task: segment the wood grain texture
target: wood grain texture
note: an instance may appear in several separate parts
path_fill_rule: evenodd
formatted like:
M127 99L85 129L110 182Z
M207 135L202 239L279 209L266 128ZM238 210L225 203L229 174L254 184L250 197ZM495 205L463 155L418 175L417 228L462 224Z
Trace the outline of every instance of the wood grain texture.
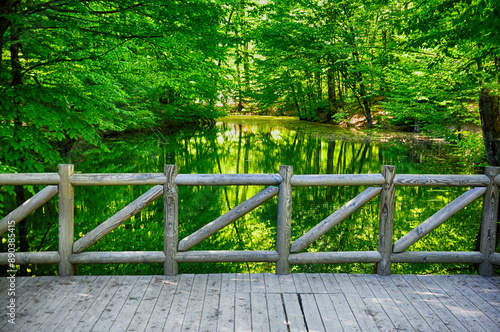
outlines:
M76 174L73 174L70 179L70 183L74 186L103 186L126 185L163 185L166 181L165 174L161 173L100 173L96 174L92 173L80 173Z
M296 253L290 254L288 260L290 264L329 264L352 263L359 263L380 262L382 258L381 254L377 251L344 251L342 252L314 252Z
M160 251L125 251L121 252L85 252L71 255L69 259L71 263L76 264L114 264L137 263L164 263L166 259L164 252Z
M178 272L178 265L175 256L177 252L178 240L178 189L175 183L175 179L178 173L178 169L177 165L165 165L164 169L166 180L163 190L164 194L164 250L166 258L164 266L164 275L176 275Z
M0 185L58 185L60 181L60 175L57 173L7 173L5 174L0 174Z
M499 188L494 180L497 175L500 174L500 167L486 167L486 176L491 180L483 199L483 204L482 217L480 231L480 252L485 256L485 261L480 264L478 271L480 275L488 276L492 276L494 272L493 265L488 258L495 252L497 242L496 239L498 210L499 204Z
M290 182L292 186L296 187L303 186L363 186L382 185L384 182L384 178L379 174L323 174L321 175L293 175Z
M394 182L396 186L436 186L459 187L486 187L490 182L488 177L484 175L441 175L399 174L395 176Z
M178 186L215 186L244 185L279 185L282 180L279 174L179 174L175 181Z
M58 248L60 259L58 270L60 276L69 276L74 274L74 266L70 263L69 258L72 253L74 238L74 187L69 183L69 179L74 171L74 165L70 164L59 165L59 175L60 179L59 188L59 244Z
M291 180L293 173L293 166L280 166L280 175L283 180L279 187L277 226L277 236L276 247L279 255L279 259L276 265L276 273L280 275L288 274L290 273L288 260L288 256L290 252L291 230L292 199L292 189Z
M406 251L408 252L396 253L391 254L391 260L395 263L452 263L475 264L479 264L485 261L485 257L479 252L455 252L433 251Z
M308 232L292 243L290 252L295 253L301 251L320 237L325 234L338 224L350 216L360 208L380 193L383 188L370 187L348 202L328 217L312 228Z
M175 258L177 262L277 262L279 258L278 252L274 251L225 251L219 250L209 251L193 250L195 251L177 252Z
M0 221L0 236L4 234L8 229L9 221L13 221L17 224L24 219L34 211L48 201L58 193L58 186L51 185L46 187L40 191L2 219Z
M489 260L492 264L499 265L500 265L500 253L494 253L489 256Z
M457 198L411 231L406 234L395 243L394 242L393 253L400 253L404 251L416 242L433 230L481 196L484 195L487 189L482 187L476 187L466 192Z
M22 265L31 264L56 264L60 262L59 252L55 251L48 251L44 252L16 252L15 255L16 264ZM8 265L8 253L0 253L0 265Z
M73 244L73 253L81 253L101 239L134 215L139 212L163 194L163 186L157 185L149 190L131 203L88 233Z
M236 220L269 200L278 194L279 190L278 187L270 186L250 198L224 214L183 239L179 242L178 249L180 251L184 251L188 250L230 224Z
M192 331L343 331L500 331L500 282L498 278L461 275L390 275L316 274L313 282L310 274L274 275L276 284L271 288L250 286L253 280L266 280L269 275L231 274L160 276L90 276L18 278L19 293L16 297L17 313L15 326L4 320L0 321L0 330L27 331Z
M391 275L391 265L390 256L392 252L394 216L394 210L395 188L394 179L396 175L395 166L390 166L384 165L382 168L382 175L385 180L382 189L380 200L379 234L378 252L382 255L382 260L377 265L377 273L381 275Z

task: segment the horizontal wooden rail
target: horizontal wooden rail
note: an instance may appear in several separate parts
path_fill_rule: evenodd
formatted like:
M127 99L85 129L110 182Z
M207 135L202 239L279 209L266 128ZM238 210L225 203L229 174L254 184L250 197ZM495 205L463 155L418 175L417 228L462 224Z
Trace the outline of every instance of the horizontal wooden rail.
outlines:
M397 186L435 186L440 187L444 186L451 187L486 187L490 182L489 178L485 175L421 175L405 174L395 175L394 184Z
M288 260L290 264L330 264L353 263L371 263L380 262L382 258L381 254L377 251L345 251L341 252L311 252L290 254Z
M175 179L175 184L179 186L219 186L242 185L279 185L282 180L279 174L178 174ZM101 186L124 185L162 185L166 183L167 179L164 173L109 173L95 174L87 173L85 174L73 174L70 179L70 183L74 186Z
M492 264L499 265L500 265L500 253L494 253L489 256L489 260Z
M57 251L47 251L45 252L15 252L15 264L23 265L32 264L55 264L60 263L61 258ZM8 253L0 253L0 265L8 265Z
M281 183L282 179L279 174L179 174L175 180L175 184L179 186L219 186L242 185L278 185Z
M381 174L347 174L293 175L293 166L280 166L279 174L178 174L177 165L165 165L164 173L92 173L88 174L74 173L73 165L59 165L59 173L0 174L0 185L49 185L38 193L0 220L0 235L7 231L8 226L20 222L36 209L59 193L59 251L35 252L16 252L9 246L9 252L0 254L0 265L8 265L15 256L15 264L59 264L59 275L73 275L77 264L132 264L153 263L164 264L164 274L173 275L178 273L178 263L229 262L263 262L276 263L276 274L286 274L290 272L289 264L320 264L377 263L377 273L384 275L390 274L392 263L442 263L479 264L479 275L493 275L493 265L500 265L500 253L495 252L496 223L499 201L500 167L487 167L484 175L428 175L396 174L396 166L383 166ZM178 209L179 201L178 186L234 186L239 185L270 186L180 241L178 237ZM259 251L189 250L194 246L278 194L276 244L275 250ZM111 186L115 185L153 185L155 186L74 243L74 186ZM164 198L164 249L160 251L85 252L88 248L163 194ZM379 194L380 198L378 241L377 251L316 252L300 252ZM395 188L400 186L473 187L394 243L394 214ZM478 252L405 251L416 242L466 206L481 196L483 200L481 224L481 247ZM367 186L368 188L337 210L292 243L291 234L293 226L292 213L293 188L307 186Z
M85 252L71 255L69 259L72 264L114 264L137 263L164 263L166 259L164 252L160 251L124 251L122 252Z
M395 263L446 263L469 264L479 264L485 261L485 257L479 252L455 252L433 251L408 251L410 252L396 253L391 254L391 261Z
M69 180L72 186L102 186L125 185L158 185L166 183L166 176L162 173L110 173L94 174L90 173L82 174L78 173L72 175Z
M279 258L279 254L275 251L217 251L219 250L204 251L192 250L194 251L182 252L177 252L175 256L177 262L198 262L196 263L205 262L277 262Z
M60 183L60 178L58 173L4 173L0 175L0 185L56 185Z
M291 185L295 187L308 186L359 186L382 185L384 182L384 177L380 174L329 174L327 175L293 175L290 181Z

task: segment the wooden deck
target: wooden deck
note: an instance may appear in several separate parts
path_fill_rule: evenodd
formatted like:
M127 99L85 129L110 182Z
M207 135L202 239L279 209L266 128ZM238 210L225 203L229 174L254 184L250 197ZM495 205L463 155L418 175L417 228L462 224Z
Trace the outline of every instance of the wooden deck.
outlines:
M500 331L500 278L462 275L429 276L401 275L381 276L373 275L325 274L296 274L281 276L270 274L216 274L212 275L146 276L89 276L16 278L16 325L7 323L6 306L9 302L7 278L0 279L1 331L197 331L417 331Z

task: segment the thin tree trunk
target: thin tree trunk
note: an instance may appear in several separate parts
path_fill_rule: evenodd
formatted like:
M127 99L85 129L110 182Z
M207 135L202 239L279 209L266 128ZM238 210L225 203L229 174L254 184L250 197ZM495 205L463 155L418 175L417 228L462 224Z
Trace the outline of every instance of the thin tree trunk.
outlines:
M295 105L296 107L297 113L302 120L302 118L299 103L297 97L297 93L295 89L294 84L291 84L291 87L294 98Z
M326 174L334 174L333 172L334 168L333 166L333 162L335 147L335 141L328 141L327 163L327 170Z
M359 90L363 105L365 113L365 116L367 120L368 126L369 128L373 128L373 124L371 115L371 111L367 98L366 90L364 84L360 83L359 86L360 86L360 90ZM362 82L362 74L360 73L359 72L358 76L361 82Z
M317 98L318 102L320 102L322 98L322 81L321 72L322 71L318 70L315 72L316 88L317 94ZM318 60L317 63L318 63L318 67L321 68L321 60Z
M335 82L335 74L333 69L329 69L328 76L328 83L327 81L328 87L328 106L327 121L331 121L332 116L336 113L335 105L336 106Z

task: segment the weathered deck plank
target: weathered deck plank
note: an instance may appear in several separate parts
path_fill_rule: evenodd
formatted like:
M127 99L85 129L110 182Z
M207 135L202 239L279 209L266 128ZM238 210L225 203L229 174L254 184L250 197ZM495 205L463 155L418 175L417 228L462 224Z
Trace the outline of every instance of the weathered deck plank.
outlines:
M321 316L316 301L314 294L307 293L309 294L300 294L300 303L303 310L304 319L307 327L308 331L315 331L320 332L325 330Z
M137 281L137 276L126 276L116 293L102 313L95 325L92 327L92 331L108 331L112 325L119 313L126 300L127 300Z
M78 294L75 305L71 308L66 308L57 313L64 317L60 324L54 329L60 331L72 331L87 311L92 305L101 292L112 279L112 276L100 276L98 277L92 277L95 278L94 282L90 285L86 292Z
M93 284L98 280L94 277L88 277L81 278L77 286L65 298L46 320L36 331L52 331L65 319L65 315L58 314L62 311L65 312L71 312L75 306L78 302L79 297L83 294L88 294Z
M342 326L335 308L330 298L329 294L323 293L318 294L314 294L314 295L323 324L325 328L325 331L329 332L333 332L342 331Z
M82 317L77 323L75 327L70 330L81 332L86 331L90 331L94 325L98 320L106 308L120 288L125 280L125 278L112 278L101 291L97 297L96 297L91 306L88 306L87 309Z
M284 292L283 296L285 311L286 311L287 321L289 326L290 332L301 332L306 330L305 322L303 318L303 314L298 298L299 294L285 293Z
M497 328L497 324L494 323L480 308L476 307L472 301L465 295L457 290L451 283L446 276L436 276L432 278L432 282L436 283L442 288L446 295L455 300L467 313L469 315L477 322L480 327L487 331L493 331Z
M270 330L269 318L267 301L265 292L253 292L249 295L251 295L251 310L252 330L262 332L269 332Z
M441 319L437 316L430 306L420 297L418 292L409 284L403 276L399 275L395 275L390 278L391 280L405 296L412 305L419 313L423 319L425 323L430 326L432 331L445 331L448 329Z
M366 307L367 312L372 318L376 324L379 330L386 331L395 331L396 329L393 323L380 304L377 298L370 288L361 275L350 275L351 282L355 285L358 292Z
M195 275L191 274L180 275L177 287L164 328L165 331L180 331L183 325L187 307L189 302L189 297L190 297Z
M25 307L29 311L34 310L35 306L39 308L34 314L30 314L19 318L19 319L16 323L15 331L31 330L35 330L42 325L45 321L54 311L58 306L78 284L81 279L73 278L67 278L69 279L60 280L56 279L54 283L50 283L55 287L45 287L44 290L49 291L43 294L39 293L39 298L43 298L45 300L37 302L37 298L34 298L33 303L28 304L29 308ZM25 323L31 326L29 329L25 329L23 325Z
M116 318L111 327L109 331L112 332L121 332L126 331L131 321L145 294L147 289L153 278L152 276L139 276L135 284L134 288L130 294L127 300L124 304L119 314Z
M364 280L370 288L373 293L376 297L381 306L390 318L396 329L396 330L409 331L413 330L412 326L407 319L405 315L401 312L400 308L396 305L386 290L381 287L377 279L373 276L363 276Z
M167 319L175 293L177 289L178 281L179 278L175 276L170 276L166 277L158 277L155 281L163 284L162 288L155 306L152 312L146 328L147 331L162 331Z
M424 284L414 275L404 275L405 279L411 284L413 288L420 296L432 309L435 313L443 322L449 330L456 331L466 331L466 328L451 312L439 299L439 294L436 294Z
M465 275L437 276L393 275L389 276L334 274L296 274L279 276L272 274L225 274L201 275L160 276L92 276L17 278L16 325L8 325L6 314L0 324L0 330L27 331L176 331L255 331L259 332L290 331L415 331L500 331L500 279ZM10 298L3 296L0 305L5 308Z
M219 307L221 287L221 275L218 274L208 275L207 288L203 308L202 318L199 330L201 332L208 332L217 331L217 321L219 313Z
M234 327L234 331L239 332L248 331L252 331L252 319L250 294L250 292L240 293L237 292L235 296L235 311L234 318L235 322Z
M199 274L194 276L194 278L188 303L184 319L182 326L181 331L198 331L202 315L207 285L208 275L204 274Z
M400 309L403 314L416 331L431 331L432 329L430 326L414 306L397 286L388 278L380 277L380 275L377 279L382 287L386 290L391 297L393 301Z
M287 321L283 305L282 294L272 292L268 292L266 295L268 311L269 320L269 324L271 332L288 332L287 325Z

